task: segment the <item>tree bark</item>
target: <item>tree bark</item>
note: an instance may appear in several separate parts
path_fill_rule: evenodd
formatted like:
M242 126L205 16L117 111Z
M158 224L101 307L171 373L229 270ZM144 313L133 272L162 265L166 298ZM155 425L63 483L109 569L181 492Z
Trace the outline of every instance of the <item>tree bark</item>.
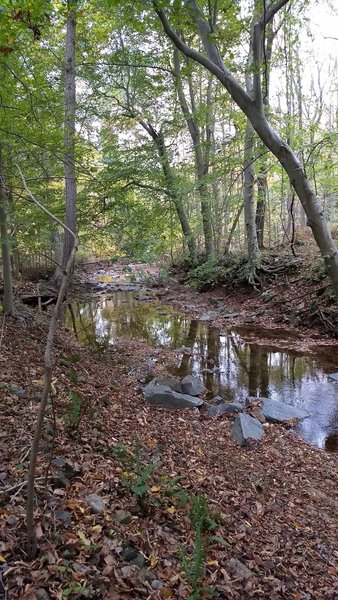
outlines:
M214 248L210 202L206 180L209 170L209 159L211 140L211 131L210 124L207 122L206 129L205 150L202 149L201 135L201 131L193 112L195 105L194 91L190 80L189 85L192 109L191 111L184 93L179 56L178 50L174 49L174 70L177 92L182 112L186 121L192 142L195 158L195 165L197 185L200 201L204 236L205 250L207 258L211 258L214 253ZM211 100L211 80L209 80L206 101L207 113L207 120L210 120Z
M76 12L77 0L67 0L66 48L65 51L65 84L64 88L65 108L64 137L64 167L65 189L65 224L70 231L76 234L77 228L77 210L76 206L77 202L77 191L75 161L75 137L76 81L75 46L76 36ZM61 263L61 269L57 269L53 281L59 288L62 278L62 274L65 270L68 263L74 243L74 237L66 230L64 230Z
M201 12L195 0L187 0L197 27L206 55L190 47L181 40L170 25L165 12L158 7L156 0L152 0L156 11L162 23L164 30L180 51L185 55L201 64L217 77L230 94L233 99L249 119L253 127L265 145L276 157L288 175L291 184L297 194L306 213L307 223L311 228L315 239L326 265L327 271L337 298L338 298L338 252L329 230L324 216L313 189L298 158L289 146L270 125L266 118L263 108L263 97L261 88L260 73L262 58L262 39L265 27L288 0L279 0L272 4L265 12L264 16L254 26L254 68L256 98L252 98L232 75L224 64L215 45L212 40L210 25Z
M8 235L6 205L5 178L1 147L0 150L0 221L1 243L3 270L3 281L4 285L3 306L4 311L6 314L13 315L15 310L14 307L13 292L11 268L10 249Z
M195 239L190 226L183 202L182 198L177 185L176 179L171 167L162 130L159 132L150 124L140 119L140 123L145 130L150 136L156 146L162 169L169 195L173 202L179 219L183 235L189 251L189 257L192 262L196 262L196 246Z

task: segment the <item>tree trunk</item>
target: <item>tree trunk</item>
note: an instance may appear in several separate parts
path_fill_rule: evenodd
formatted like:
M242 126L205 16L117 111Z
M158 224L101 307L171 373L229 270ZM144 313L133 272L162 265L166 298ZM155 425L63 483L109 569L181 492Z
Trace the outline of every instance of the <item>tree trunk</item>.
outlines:
M157 132L151 124L141 120L140 123L154 141L160 160L164 177L169 195L173 202L179 219L183 235L188 247L190 260L194 263L196 260L196 246L195 239L190 226L183 202L181 195L179 191L175 176L169 161L167 150L162 132Z
M298 158L287 143L272 128L266 118L263 108L263 97L261 91L262 40L265 27L282 6L286 5L289 0L279 0L268 7L263 17L255 24L254 31L254 61L255 98L251 97L229 71L223 62L211 35L210 25L203 15L195 0L188 1L195 22L198 28L200 37L207 56L192 48L183 42L171 27L163 9L159 9L155 0L154 0L156 12L161 20L165 31L182 53L200 63L217 77L236 103L248 118L258 135L265 145L276 157L288 175L291 184L298 195L307 217L307 223L311 228L315 239L326 265L327 271L337 298L338 298L338 252L329 230L324 216L313 189Z
M255 218L254 193L254 179L255 179L253 158L254 156L254 131L250 122L247 118L245 137L244 160L243 202L244 206L244 215L247 243L249 268L250 270L249 279L254 281L255 271L260 259L260 254L257 241Z
M14 315L13 289L12 284L11 263L7 224L6 205L6 199L5 182L4 169L2 159L2 153L0 147L0 221L1 245L3 268L3 280L4 286L3 307L5 314Z
M209 194L206 179L209 169L209 158L211 139L211 130L209 122L206 126L206 132L205 149L203 152L201 141L201 133L199 125L193 114L195 106L195 101L193 87L190 80L189 85L192 109L190 110L185 95L182 82L180 61L178 52L175 48L174 53L174 72L178 97L183 115L186 121L192 142L195 156L195 163L197 186L200 199L206 257L211 258L214 253L214 249L212 223ZM208 115L206 119L210 119L211 101L211 80L209 80L206 102L207 111Z
M267 200L268 188L267 177L265 171L261 166L259 168L256 179L257 183L257 190L258 194L257 198L256 215L256 227L257 241L259 250L264 250L264 238L265 216L265 212Z
M76 23L76 10L77 0L68 0L67 5L68 9L66 31L65 70L65 85L64 89L65 105L64 144L64 166L65 188L65 224L75 235L77 230L76 207L77 195L75 161L75 120L76 98L76 80L75 57ZM63 236L63 244L61 262L62 271L58 268L54 278L54 282L59 288L62 278L62 272L64 272L69 261L74 243L74 239L66 229Z

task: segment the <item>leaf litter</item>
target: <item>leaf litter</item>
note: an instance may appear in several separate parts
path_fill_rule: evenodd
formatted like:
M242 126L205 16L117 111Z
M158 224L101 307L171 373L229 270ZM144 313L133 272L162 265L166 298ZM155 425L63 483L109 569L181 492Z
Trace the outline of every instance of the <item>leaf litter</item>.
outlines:
M25 482L43 372L43 352L46 334L45 316L38 315L32 323L23 325L9 319L5 321L1 355L0 498L0 598L76 600L86 598L109 600L188 598L193 592L182 566L182 548L189 559L193 554L195 540L190 515L193 498L202 493L207 502L213 525L207 542L201 598L210 587L215 597L238 600L250 598L283 599L334 599L338 597L337 496L337 461L335 457L307 445L292 431L277 425L267 426L264 440L249 448L237 448L230 434L233 417L210 418L197 409L176 412L147 406L140 391L139 375L147 373L149 359L157 355L152 375L163 375L170 359L176 360L171 350L155 349L142 342L120 339L109 350L99 353L79 347L71 334L59 329L56 342L53 396L56 431L51 403L48 410L38 462L35 515L39 554L34 563L27 563L25 556ZM159 462L144 482L135 484L135 433L140 445L141 459L146 465L159 456ZM94 513L86 499L91 493L103 500L104 509ZM129 516L121 522L116 518L117 511L125 511ZM45 476L52 451L54 456L46 485ZM125 449L132 471L127 469L121 453ZM167 484L175 477L179 478L172 491ZM121 557L128 555L136 557L129 562ZM14 393L19 388L25 390L24 396Z

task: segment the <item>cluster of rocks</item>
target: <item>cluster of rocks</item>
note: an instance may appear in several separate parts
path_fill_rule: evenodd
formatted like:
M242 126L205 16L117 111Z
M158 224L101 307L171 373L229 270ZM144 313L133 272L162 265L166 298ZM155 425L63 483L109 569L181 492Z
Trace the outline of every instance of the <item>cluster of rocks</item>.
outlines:
M264 435L264 422L285 423L303 419L311 415L302 409L268 398L255 398L246 402L225 402L220 396L213 401L222 401L215 406L209 406L206 413L211 417L217 417L223 414L236 414L235 420L231 430L234 440L242 447L252 440L261 440ZM199 397L208 392L202 382L191 374L180 380L171 377L154 379L143 390L145 401L154 406L172 409L195 408L201 408L205 402ZM248 414L248 409L253 414Z

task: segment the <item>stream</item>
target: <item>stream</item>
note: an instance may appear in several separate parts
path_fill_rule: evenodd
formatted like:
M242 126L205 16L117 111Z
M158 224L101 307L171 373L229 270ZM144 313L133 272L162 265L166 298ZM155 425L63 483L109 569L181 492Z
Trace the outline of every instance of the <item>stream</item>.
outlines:
M219 395L228 401L254 396L268 397L300 407L312 415L298 424L295 429L305 441L319 448L338 453L338 384L329 378L327 374L338 370L338 358L334 349L322 347L317 353L305 354L279 347L277 338L268 346L246 341L245 336L235 329L219 330L205 322L189 319L188 316L160 303L157 299L153 300L152 293L146 291L137 285L118 285L108 291L109 286L102 280L100 293L87 302L74 302L68 305L64 317L64 325L74 333L81 345L90 346L97 344L113 345L118 338L131 338L146 342L150 345L177 350L177 362L175 368L168 368L174 376L183 377L189 373L200 377L209 391L207 400ZM257 331L254 338L257 342Z

